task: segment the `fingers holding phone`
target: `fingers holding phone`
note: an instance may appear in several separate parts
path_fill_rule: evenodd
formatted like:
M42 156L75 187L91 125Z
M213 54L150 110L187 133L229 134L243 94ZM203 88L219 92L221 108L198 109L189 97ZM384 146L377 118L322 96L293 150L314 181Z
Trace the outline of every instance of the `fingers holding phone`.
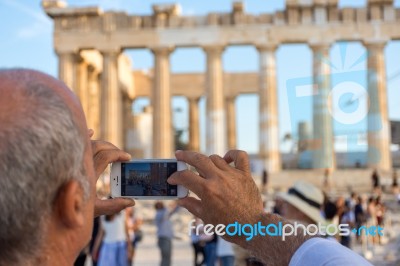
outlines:
M258 221L259 217L263 212L262 200L257 187L251 175L248 156L244 151L230 151L222 158L216 155L208 157L198 153L186 151L177 151L176 154L177 159L188 163L203 173L203 176L198 176L194 174L184 173L176 173L168 180L172 184L176 184L185 186L194 192L201 200L190 197L179 200L179 203L207 223L215 224L228 224L236 221L244 224ZM234 161L234 167L228 164Z
M180 185L170 184L167 181L171 175L179 171L183 171L187 169L187 165L183 162L178 161L174 159L161 159L157 160L149 159L147 160L137 160L126 162L119 162L113 163L111 170L111 180L110 184L111 188L111 194L112 198L121 197L139 199L155 199L159 200L164 199L173 199L186 197L189 191L184 187Z
M96 175L96 181L110 163L117 161L128 161L131 157L129 154L119 149L111 143L104 141L95 140L91 140L93 156L94 167ZM110 199L102 200L97 197L95 204L94 216L96 217L102 215L112 214L117 213L126 208L135 205L135 202L131 199ZM88 133L90 137L94 133L90 131Z

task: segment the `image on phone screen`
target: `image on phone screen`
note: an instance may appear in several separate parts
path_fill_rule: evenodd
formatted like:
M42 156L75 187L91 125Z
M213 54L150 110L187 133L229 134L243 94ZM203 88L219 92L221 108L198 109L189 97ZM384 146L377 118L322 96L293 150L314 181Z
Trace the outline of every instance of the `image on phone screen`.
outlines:
M131 163L121 163L121 196L177 196L177 186L168 184L167 181L168 177L177 171L177 162L141 162L135 163L129 162Z

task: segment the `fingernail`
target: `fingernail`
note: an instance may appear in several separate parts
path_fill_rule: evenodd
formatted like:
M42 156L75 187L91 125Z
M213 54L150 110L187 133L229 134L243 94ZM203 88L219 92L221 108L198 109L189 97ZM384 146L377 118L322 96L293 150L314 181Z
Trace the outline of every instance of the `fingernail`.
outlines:
M126 198L127 206L129 207L130 206L134 206L135 205L135 201L132 199Z
M173 185L173 178L171 177L170 176L167 180L167 183L171 184L172 185ZM171 182L172 182L172 183L171 183Z

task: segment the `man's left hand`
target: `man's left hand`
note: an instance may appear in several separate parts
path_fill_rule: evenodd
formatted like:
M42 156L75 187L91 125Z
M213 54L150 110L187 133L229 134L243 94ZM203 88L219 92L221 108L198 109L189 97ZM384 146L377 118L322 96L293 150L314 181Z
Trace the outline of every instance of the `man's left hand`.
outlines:
M109 164L118 161L127 161L132 157L127 153L121 150L112 144L108 142L96 140L91 140L92 146L94 165L97 180L101 174L102 174ZM119 198L103 200L96 198L94 216L107 215L117 213L124 209L135 205L135 202L133 200L125 198ZM89 131L90 138L93 132Z

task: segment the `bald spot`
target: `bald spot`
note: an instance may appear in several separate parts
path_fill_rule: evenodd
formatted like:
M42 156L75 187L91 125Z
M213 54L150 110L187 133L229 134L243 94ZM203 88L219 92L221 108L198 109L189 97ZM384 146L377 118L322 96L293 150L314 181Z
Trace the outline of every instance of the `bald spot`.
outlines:
M24 118L24 114L35 111L35 107L37 103L28 101L28 98L25 94L26 90L33 86L41 86L55 93L60 96L72 114L75 122L78 125L82 135L87 134L87 129L85 117L80 103L78 99L70 89L62 82L46 74L37 71L25 69L11 69L9 70L0 70L0 129L11 126L15 123L20 123Z

